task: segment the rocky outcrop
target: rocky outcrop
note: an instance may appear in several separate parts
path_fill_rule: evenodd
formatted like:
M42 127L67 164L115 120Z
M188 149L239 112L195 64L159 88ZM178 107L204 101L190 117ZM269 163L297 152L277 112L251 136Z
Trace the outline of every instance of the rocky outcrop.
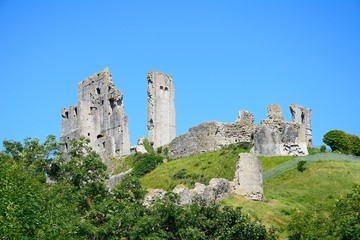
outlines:
M305 125L306 132L305 134L305 138L307 143L307 147L312 147L312 136L311 117L311 109L305 107L299 106L295 104L291 104L290 107L290 109L292 117L292 122L301 124Z
M133 150L137 153L141 153L144 154L148 153L148 152L145 147L144 145L145 137L141 137L137 142L137 145L130 148Z
M295 156L308 155L307 147L306 132L305 125L300 123L292 122L286 122L283 118L281 111L281 108L279 111L279 106L275 107L269 107L268 120L262 120L256 128L254 135L254 146L252 150L256 155L267 156L289 156L287 155Z
M175 90L173 80L171 75L167 75L163 73L155 71L152 71L147 75L148 85L148 139L155 149L158 147L163 146L170 143L176 136L175 103Z
M146 206L151 206L158 200L163 198L167 192L165 190L161 189L151 189L146 195L144 199L144 203L142 203Z
M208 203L221 201L229 197L231 193L231 183L225 179L219 178L215 178L210 180L209 185L205 185L200 183L196 183L194 189L188 189L182 186L178 186L174 188L172 192L179 195L179 205L188 205L194 202L204 201Z
M264 199L263 188L262 172L262 168L261 163L255 155L250 153L240 153L237 160L236 165L235 177L233 183L232 187L233 187L232 191L237 195L246 197L250 199L260 201Z
M62 134L59 141L64 142L64 152L67 153L70 140L77 139L82 135L90 139L90 144L95 151L102 157L108 167L109 172L113 169L111 157L122 156L130 154L130 140L128 128L128 119L124 111L123 96L120 90L116 88L112 81L112 77L108 68L102 69L102 71L91 76L78 84L78 105L61 109L62 121Z
M241 142L251 142L256 126L254 123L254 119L251 113L246 111L240 111L240 118L234 123L208 122L203 123L190 129L188 133L182 135L177 137L169 144L170 152L170 158L174 158L185 157L210 151L215 151L220 149L224 146Z

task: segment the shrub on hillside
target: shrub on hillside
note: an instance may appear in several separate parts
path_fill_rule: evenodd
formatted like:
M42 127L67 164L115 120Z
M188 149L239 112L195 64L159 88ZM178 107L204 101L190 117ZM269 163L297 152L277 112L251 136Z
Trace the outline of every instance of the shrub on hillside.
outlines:
M325 214L320 210L321 206L317 207L315 206L303 212L296 212L288 226L289 233L289 239L295 240L306 239L360 239L360 185L356 185L351 193L337 200L334 206L330 211L330 214Z
M149 154L144 154L140 155L137 155L133 167L132 174L138 177L140 177L150 172L155 169L157 165L161 164L163 161L163 157L159 155Z
M345 131L339 130L331 130L325 134L323 138L323 142L328 145L331 149L333 151L339 152L347 154L353 154L359 156L360 154L360 138L354 135L343 132Z

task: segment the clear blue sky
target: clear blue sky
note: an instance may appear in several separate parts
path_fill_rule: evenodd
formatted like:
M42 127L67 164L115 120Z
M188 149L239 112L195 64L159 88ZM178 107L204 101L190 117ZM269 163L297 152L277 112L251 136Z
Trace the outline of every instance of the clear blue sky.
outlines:
M125 110L128 116L131 140L133 145L139 137L147 134L147 73L153 69L173 75L176 91L177 134L183 134L191 127L206 121L215 120L226 122L234 122L240 109L249 110L254 114L257 123L266 117L268 104L279 103L285 116L290 121L289 105L293 103L311 108L313 112L312 121L314 144L318 146L322 144L322 137L328 130L339 129L360 136L360 0L318 1L186 1L38 1L0 0L0 70L1 88L0 139L22 140L27 137L44 139L50 132L59 137L61 133L61 108L77 104L77 83L108 66L112 73L115 84L124 94Z

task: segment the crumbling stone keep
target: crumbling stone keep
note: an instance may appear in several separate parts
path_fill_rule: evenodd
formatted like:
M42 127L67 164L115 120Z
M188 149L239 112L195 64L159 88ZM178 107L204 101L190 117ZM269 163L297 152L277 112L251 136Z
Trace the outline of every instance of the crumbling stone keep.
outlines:
M70 140L77 139L82 135L90 139L90 143L93 148L102 158L110 169L112 168L110 158L116 156L122 156L130 154L130 140L128 128L128 119L124 111L123 96L120 90L115 87L109 69L107 68L89 77L78 84L78 105L67 108L63 108L61 112L62 118L62 133L60 141L64 143L64 148L65 154L68 150Z
M151 71L147 76L148 84L148 139L155 149L158 147L163 146L171 142L176 136L175 103L174 104L175 94L175 90L173 80L171 76L160 72L155 71Z
M305 135L306 140L307 144L307 147L312 147L312 136L311 117L311 109L296 105L297 104L291 104L290 107L291 114L292 116L292 122L303 124L305 125L306 132Z

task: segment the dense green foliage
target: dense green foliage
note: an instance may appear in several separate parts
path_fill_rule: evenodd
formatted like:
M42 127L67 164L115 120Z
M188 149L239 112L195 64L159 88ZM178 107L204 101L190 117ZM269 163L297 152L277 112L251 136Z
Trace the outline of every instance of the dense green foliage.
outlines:
M290 233L289 238L294 240L307 239L360 239L360 184L354 187L352 192L336 201L335 205L330 210L330 214L326 214L321 210L321 206L314 206L304 211L297 212L294 216L288 227Z
M150 172L155 169L157 165L161 164L163 161L163 160L162 156L151 154L138 154L134 159L132 174L138 177L140 177Z
M300 160L299 162L298 160L297 166L297 170L301 172L302 172L306 169L304 165L306 164L306 161L302 160Z
M143 143L146 151L150 154L154 154L154 150L152 146L148 140L149 139L145 138L144 139Z
M81 138L70 143L69 154L70 159L66 161L59 152L59 145L55 142L50 151L37 140L26 140L24 144L17 142L7 141L4 145L5 151L0 153L0 239L7 239L276 239L275 234L259 223L252 220L238 208L222 208L218 205L195 204L185 207L179 206L175 195L169 194L163 200L159 200L151 207L143 206L144 192L138 178L152 170L162 161L162 157L153 155L137 155L133 165L133 174L129 175L109 193L105 187L106 169L99 156L88 145L88 140ZM45 183L46 175L50 176L55 182Z
M328 145L331 149L333 151L335 151L347 154L352 154L358 156L360 156L360 138L354 135L343 132L345 131L339 130L331 130L325 134L323 138L323 142Z

